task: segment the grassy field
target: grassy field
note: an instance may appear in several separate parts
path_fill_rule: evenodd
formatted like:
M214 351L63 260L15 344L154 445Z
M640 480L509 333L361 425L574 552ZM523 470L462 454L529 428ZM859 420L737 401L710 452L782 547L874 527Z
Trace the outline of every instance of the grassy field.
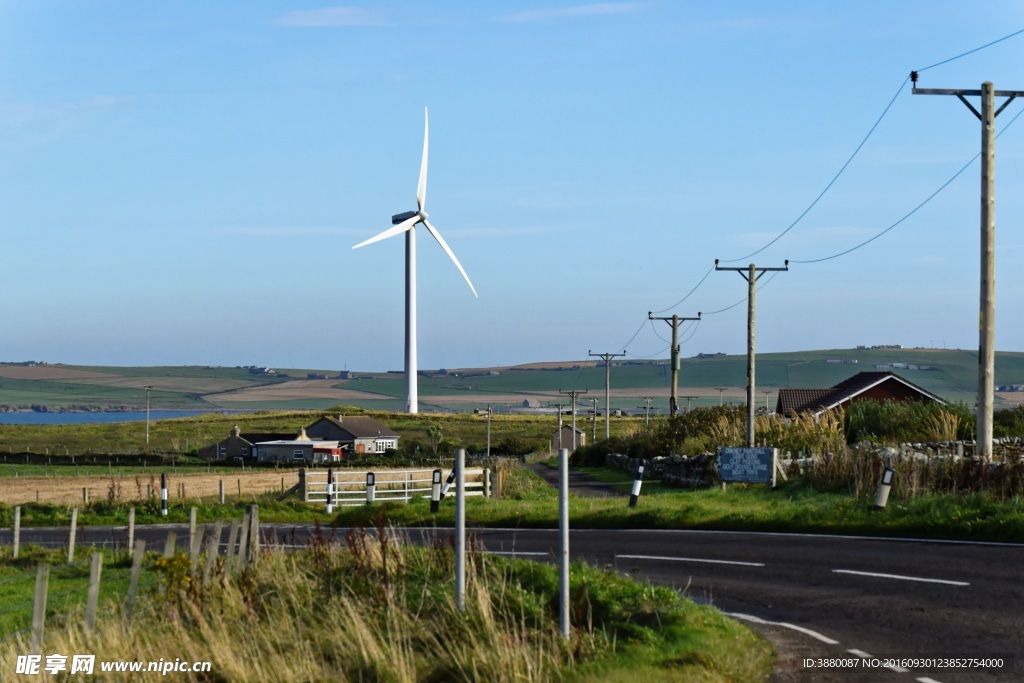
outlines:
M152 385L152 407L175 409L231 408L254 409L323 409L339 401L317 395L276 397L269 391L266 399L248 396L243 400L237 390L276 387L290 380L305 380L309 374L338 378L338 371L305 369L277 369L276 376L252 374L245 368L217 367L96 367L52 365L30 367L0 362L0 406L17 407L46 406L52 409L72 409L90 406L143 408L146 398L143 386ZM758 387L769 392L783 387L816 388L830 387L859 371L872 370L876 364L897 363L932 368L896 370L909 380L949 400L973 402L976 389L977 353L969 350L921 349L875 350L841 349L758 354ZM561 369L540 369L536 366L502 368L492 375L489 369L467 369L445 373L425 372L419 379L419 391L425 410L465 410L485 407L488 402L517 404L540 393L554 396L545 403L556 402L558 390L570 387L600 395L604 390L605 371L590 359L559 364ZM720 397L714 387L727 387L726 400L738 401L745 382L745 356L683 358L679 382L681 395L698 395L692 405L716 405ZM666 408L670 375L667 361L633 361L612 368L613 407L635 412L642 396L655 396L655 407ZM355 379L316 382L316 390L359 391L367 394L346 402L366 408L390 410L400 406L405 386L401 374L357 372ZM997 355L995 384L1024 384L1024 353L1004 352ZM996 399L1004 404L1015 396Z

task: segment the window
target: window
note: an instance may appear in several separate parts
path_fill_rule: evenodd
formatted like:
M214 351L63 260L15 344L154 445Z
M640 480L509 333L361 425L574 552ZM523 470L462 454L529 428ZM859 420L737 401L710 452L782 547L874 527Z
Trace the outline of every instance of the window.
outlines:
M293 460L305 460L305 452L301 449L293 450Z

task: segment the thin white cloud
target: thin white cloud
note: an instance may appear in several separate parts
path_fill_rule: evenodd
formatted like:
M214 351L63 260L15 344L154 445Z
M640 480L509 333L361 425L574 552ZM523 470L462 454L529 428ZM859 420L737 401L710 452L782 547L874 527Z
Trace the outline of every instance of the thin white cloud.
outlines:
M360 7L344 6L335 6L316 9L291 11L285 14L276 21L279 25L295 27L336 27L359 26L381 26L388 23L380 13Z
M595 16L614 15L638 11L650 6L645 2L606 2L560 7L555 7L525 11L499 17L501 21L521 23L538 22L570 18Z

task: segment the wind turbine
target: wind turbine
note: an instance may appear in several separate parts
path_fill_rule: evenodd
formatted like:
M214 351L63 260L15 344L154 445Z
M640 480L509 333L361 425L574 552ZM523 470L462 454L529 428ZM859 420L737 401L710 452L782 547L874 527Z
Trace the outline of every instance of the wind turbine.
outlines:
M394 226L352 248L355 249L406 232L406 335L405 340L406 412L412 414L418 413L418 395L417 380L418 374L417 347L416 298L416 255L415 234L417 225L421 223L436 240L458 269L466 281L475 297L478 296L468 276L455 255L437 230L428 220L428 215L425 209L428 156L428 115L425 107L425 125L422 158L416 196L418 210L405 212L393 215L391 221Z

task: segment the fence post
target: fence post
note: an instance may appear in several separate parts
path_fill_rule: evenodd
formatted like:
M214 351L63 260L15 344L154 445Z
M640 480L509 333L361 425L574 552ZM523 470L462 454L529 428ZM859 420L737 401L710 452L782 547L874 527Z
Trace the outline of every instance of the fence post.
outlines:
M134 550L133 565L131 570L129 588L126 596L125 609L125 615L126 625L131 622L141 569L146 543L145 539L140 539L135 543Z
M72 509L69 537L67 561L69 565L73 563L74 552L76 532L78 511L77 507Z
M366 504L368 505L373 503L375 499L375 474L369 471L366 476Z
M232 518L229 533L228 544L225 553L225 562L230 568L235 552L235 545L238 537L239 529L239 520L235 518Z
M88 503L88 489L85 487L82 488L82 493L83 505L87 505Z
M49 571L51 567L47 564L41 563L37 568L30 647L30 654L37 654L42 655L42 644L46 607Z
M249 506L249 519L250 523L249 538L249 561L255 560L258 555L260 549L259 530L259 511L258 504L253 504Z
M239 531L239 536L238 549L236 557L236 568L247 563L248 553L247 543L251 520L250 512L246 512L243 516L242 524Z
M164 555L165 558L173 555L176 549L176 544L177 536L175 531L169 531L165 542Z
M225 501L224 492L224 484L223 480L219 480L219 504L223 505Z
M94 630L97 610L100 584L100 579L102 568L103 552L94 552L92 555L92 562L90 572L85 619L86 628L90 631Z
M14 513L13 544L13 558L17 558L19 553L21 516L21 507L16 505Z
M202 543L203 536L208 525L205 525L201 528L197 528L197 533L193 533L190 543L189 553L192 569L195 570Z
M308 502L308 494L306 486L306 472L305 468L299 468L298 472L299 482L298 480L299 489L298 489L302 496L303 502Z
M212 574L212 570L218 556L222 529L222 521L218 518L215 522L213 532L207 544L207 550L206 565L204 571L204 585L209 585Z
M491 468L484 468L483 473L483 487L484 497L487 498L491 497Z
M134 546L135 526L135 508L133 506L129 508L128 517L127 536L127 550L129 553Z
M189 522L189 545L190 551L194 544L196 532L197 508L193 506L190 507Z
M411 498L410 493L410 473L407 469L405 472L404 497L405 503L408 504Z

